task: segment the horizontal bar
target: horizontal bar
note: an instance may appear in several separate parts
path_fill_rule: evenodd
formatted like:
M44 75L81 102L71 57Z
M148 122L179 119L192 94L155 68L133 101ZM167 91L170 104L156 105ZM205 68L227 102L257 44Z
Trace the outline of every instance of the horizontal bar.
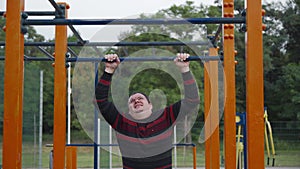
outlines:
M117 144L89 144L77 143L73 143L71 144L66 144L66 146L72 146L85 147L89 147L98 146L103 147L116 146L120 146ZM181 146L193 146L194 148L195 144L193 143L180 143L176 144L171 144L174 146L178 146L176 147Z
M120 57L120 61L122 62L124 61L133 62L137 62L156 61L172 61L176 58L174 57L167 57L149 56L136 57L132 57L128 56L130 57ZM102 57L69 57L71 58L66 58L66 62L106 62L106 59ZM219 60L221 59L220 56L191 56L186 60L191 61L208 61ZM24 61L55 61L51 58L39 57L30 57L26 56L25 58L24 56ZM0 60L5 60L5 57L0 57Z
M55 16L55 11L24 11L24 13L25 13L29 16ZM6 11L0 11L0 16L2 16L5 12Z
M85 43L77 42L68 42L67 45L70 46L174 46L197 45L202 45L200 46L206 45L210 45L210 42L208 41L199 41L181 42L176 41L168 42L124 42L90 42L86 41ZM26 42L25 41L24 46L55 46L55 43L53 42ZM0 42L0 46L5 46L5 42Z
M23 26L24 25L108 25L106 24L114 25L136 25L140 24L149 25L155 25L164 24L162 25L171 24L215 24L224 23L222 24L229 23L245 23L246 21L245 17L237 17L235 18L198 18L176 19L59 19L61 18L53 19L27 19L22 21Z
M98 146L103 147L116 146L120 146L117 144L91 144L93 143L89 144L74 143L70 144L66 144L66 146L71 146L86 147L91 147Z
M170 57L166 57L150 56L134 57L130 57L130 56L128 57L120 57L120 61L123 62L123 61L134 62L138 62L155 61L172 61L176 58L171 56ZM78 58L70 57L72 58L67 58L67 62L106 62L106 59L102 57L94 58L76 57ZM212 60L220 60L220 57L218 56L191 56L186 60L189 61L197 61L201 60L205 61Z

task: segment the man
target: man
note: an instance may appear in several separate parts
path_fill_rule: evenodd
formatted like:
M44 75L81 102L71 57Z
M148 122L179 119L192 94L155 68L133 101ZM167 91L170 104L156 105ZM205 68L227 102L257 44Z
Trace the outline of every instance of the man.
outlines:
M192 112L199 105L199 98L197 86L189 68L189 62L185 59L189 58L189 54L183 53L179 53L174 60L175 64L179 69L182 74L184 85L184 98L181 100L163 109L160 114L152 111L152 104L146 95L138 92L131 95L128 100L128 117L123 112L118 110L113 103L108 101L109 88L113 74L120 63L120 60L116 54L110 54L104 56L108 60L105 64L105 70L99 81L95 91L98 106L101 113L104 118L112 127L117 133L117 138L122 156L123 168L130 169L168 169L172 168L172 136L174 123L184 114Z

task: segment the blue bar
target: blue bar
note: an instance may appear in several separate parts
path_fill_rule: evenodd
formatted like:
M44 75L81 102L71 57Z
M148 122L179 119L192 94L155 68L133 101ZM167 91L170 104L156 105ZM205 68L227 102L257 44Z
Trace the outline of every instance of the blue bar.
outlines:
M172 61L176 58L171 56L170 57L166 57L148 56L143 56L141 57L120 57L120 61L136 62L156 61ZM95 58L89 57L80 57L74 58L76 57L72 57L70 58L66 58L66 61L69 62L106 62L105 58L101 57L93 57ZM189 61L211 61L215 60L216 61L221 60L221 56L191 56L186 60ZM23 58L26 61L52 61L56 60L54 58L40 57L29 57L27 56ZM5 60L5 57L1 57L0 55L0 60Z
M96 108L94 108L94 169L97 169L98 163L98 144L97 146L98 142L98 121L99 117L98 116L98 112ZM95 74L95 86L97 86L98 80L98 63L95 63L95 70L94 68Z
M24 25L108 25L106 24L113 25L137 25L141 24L146 25L153 25L182 24L217 24L224 23L222 24L229 23L246 23L246 21L245 17L237 17L235 18L198 18L176 19L58 19L60 18L54 19L27 19L22 21L23 26Z
M55 11L25 11L23 12L30 16L55 16ZM5 12L6 11L0 11L0 15L2 16Z
M66 144L66 146L70 146L85 147L94 147L95 145L98 146L103 147L116 146L120 146L117 144L92 144L76 143L72 143L70 144ZM193 147L197 146L193 143L179 143L175 144L171 144L174 146L178 146L176 147L183 146L191 146Z
M120 57L120 61L138 62L153 61L172 61L176 58L171 56L170 57L166 57L150 56L143 56L141 57ZM67 62L106 62L106 59L102 57L94 58L90 58L80 57L76 58L72 57L74 58L67 58ZM186 60L189 61L198 61L202 60L203 61L216 60L220 60L220 56L191 56Z
M184 42L178 41L162 42L156 41L158 42L128 42L124 41L120 42L97 42L81 41L80 39L80 42L68 42L67 45L70 46L184 46L189 45L193 46L198 45L210 45L209 41L192 41ZM53 42L24 42L24 46L55 46L55 43ZM5 42L0 42L0 46L5 46Z

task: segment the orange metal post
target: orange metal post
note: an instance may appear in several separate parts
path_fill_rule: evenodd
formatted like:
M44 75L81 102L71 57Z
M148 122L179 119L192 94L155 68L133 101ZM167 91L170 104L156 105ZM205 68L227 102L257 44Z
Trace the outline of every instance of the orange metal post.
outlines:
M205 160L206 166L207 169L219 169L220 167L220 154L219 149L220 151L219 130L219 114L218 81L218 62L216 61L211 61L207 63L204 65L208 64L210 66L206 66L207 70L207 72L205 72L205 95L209 95L205 97L205 136L206 140L205 145L205 152L206 156ZM217 49L215 48L210 48L209 51L210 56L217 56Z
M54 134L53 139L54 143L53 156L53 165L54 169L61 169L65 168L65 155L66 133L66 96L67 98L66 91L66 81L67 83L66 74L66 63L65 61L67 49L67 25L57 25L55 31L55 55L54 88ZM68 6L64 3L60 3L66 6ZM65 12L66 18L67 16L67 12Z
M234 37L234 24L223 24L223 43L224 63L224 74L225 72L224 85L225 92L224 99L225 103L224 112L224 140L225 168L228 169L236 168L236 124L235 120L236 114L236 109L235 74L235 60ZM223 0L223 18L229 17L233 17L234 7L234 0Z
M21 32L21 13L24 9L24 0L7 0L6 27L6 33L5 62L4 103L3 145L3 168L10 169L22 169L22 127L23 105L23 98L24 64L24 36Z
M67 156L67 163L66 168L69 169L77 169L77 147L73 146L69 147L66 148Z
M210 144L211 140L210 138L206 138L210 135L209 129L209 125L207 125L208 121L207 119L209 115L210 107L211 101L210 103L211 97L211 87L209 73L210 66L208 61L207 60L204 64L204 69L205 67L204 74L204 102L205 128L205 165L207 169L211 168L210 167L210 162L211 160L210 155L211 149L210 151L211 146Z
M197 156L196 150L196 146L197 145L193 146L193 168L196 169L197 167L197 160L196 156Z
M247 17L246 52L246 94L247 92L246 101L247 123L247 145L248 169L264 169L264 103L263 86L264 88L263 79L263 55L262 32L262 8L261 0L254 1L252 0L247 0Z

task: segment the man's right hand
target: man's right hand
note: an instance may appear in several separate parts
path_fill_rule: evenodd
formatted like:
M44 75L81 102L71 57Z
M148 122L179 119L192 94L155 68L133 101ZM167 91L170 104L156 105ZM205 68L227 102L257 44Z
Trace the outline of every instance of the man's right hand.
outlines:
M117 68L120 63L120 60L117 54L107 54L103 57L107 60L105 63L105 72L113 74L114 72Z

